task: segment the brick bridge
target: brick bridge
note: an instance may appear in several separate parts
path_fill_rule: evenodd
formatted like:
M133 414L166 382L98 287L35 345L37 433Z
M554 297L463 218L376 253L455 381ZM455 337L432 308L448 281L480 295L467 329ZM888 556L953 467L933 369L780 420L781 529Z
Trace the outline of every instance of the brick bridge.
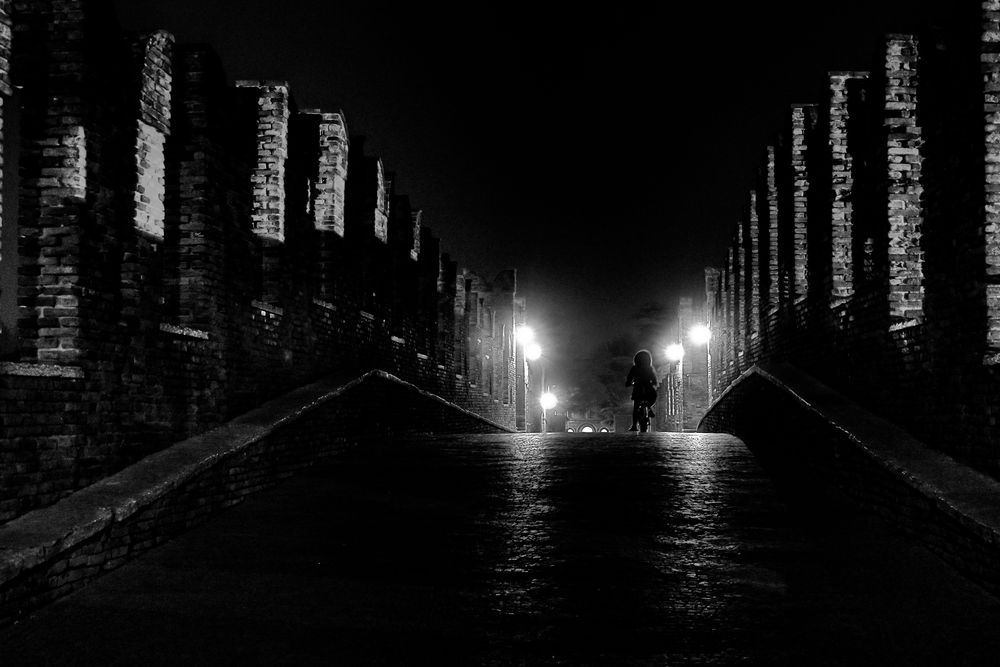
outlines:
M513 341L514 329L528 318L513 268L488 281L447 256L407 196L396 192L392 172L365 150L339 111L299 109L285 81L240 82L228 87L222 65L209 47L177 45L170 34L121 35L103 0L0 0L0 101L3 104L2 243L0 260L0 661L60 663L94 636L90 610L136 609L140 597L114 598L114 582L169 580L158 557L196 570L197 536L241 533L222 518L270 530L262 515L311 537L336 504L320 504L317 489L348 489L334 500L383 508L362 520L394 528L401 544L342 515L309 556L366 573L326 591L332 598L294 597L325 619L330 598L359 604L333 624L344 638L340 658L358 658L376 647L388 661L399 644L414 641L423 656L455 637L482 632L482 646L454 640L445 658L639 660L658 655L724 664L734 658L799 664L821 644L833 660L991 655L999 592L997 362L1000 360L1000 2L988 1L916 34L890 34L867 72L833 72L819 85L816 104L794 105L771 144L763 148L758 184L750 192L721 267L707 270L705 320L714 333L705 359L712 403L700 424L702 434L532 436L524 359ZM217 629L230 628L235 639L215 645L291 656L286 646L247 643L234 598L217 598ZM414 581L431 576L432 584L371 584L408 564L388 553L416 553L423 538L435 543L427 559L415 558ZM808 632L800 621L834 608L838 643ZM237 512L315 481L299 500L271 506L259 516ZM146 637L141 623L123 631L120 660L150 662L127 638ZM857 575L828 578L831 548ZM319 626L277 609L304 636ZM188 631L205 625L205 617L174 615ZM458 489L416 493L413 485L447 483ZM265 590L312 591L315 579ZM775 627L802 631L784 649ZM364 607L375 587L386 597L383 606ZM875 638L861 630L891 616ZM405 503L380 502L400 489Z
M285 81L243 81L228 85L223 65L208 45L177 45L170 33L122 34L106 0L0 0L0 78L3 248L0 277L0 523L47 506L169 445L226 422L269 399L333 373L356 376L378 367L509 428L523 428L532 418L526 399L525 362L512 334L527 315L514 268L484 278L444 252L421 212L395 185L395 174L364 149L364 136L350 136L343 112L300 108Z
M979 479L810 379L778 367L742 382L716 405L723 410L744 387L778 412L787 436L755 427L751 449L733 435L700 433L572 434L514 433L380 371L346 382L332 378L302 387L214 430L175 445L52 506L1 526L3 592L0 652L4 665L119 664L662 664L986 664L1000 648L998 598L984 587L996 585L996 515L967 494ZM959 479L964 488L955 505L948 493ZM380 407L386 400L397 407L388 418Z

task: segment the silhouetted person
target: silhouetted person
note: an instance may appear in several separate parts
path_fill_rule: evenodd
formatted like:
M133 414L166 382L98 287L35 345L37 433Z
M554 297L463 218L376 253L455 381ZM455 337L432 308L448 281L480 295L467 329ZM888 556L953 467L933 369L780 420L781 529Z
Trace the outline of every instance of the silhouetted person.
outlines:
M635 354L632 366L628 373L625 385L633 387L632 394L633 406L632 423L628 431L636 431L639 417L640 401L646 401L649 406L654 405L657 395L656 389L657 379L650 352L644 348ZM650 406L648 413L650 417L655 416Z

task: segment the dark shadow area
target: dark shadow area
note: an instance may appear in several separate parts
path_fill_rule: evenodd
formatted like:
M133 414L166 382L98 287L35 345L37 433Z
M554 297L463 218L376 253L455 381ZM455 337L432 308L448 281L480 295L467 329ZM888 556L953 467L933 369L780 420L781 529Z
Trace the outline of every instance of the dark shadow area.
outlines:
M777 489L789 507L805 507L808 515L816 513L839 520L845 516L851 524L873 524L902 536L933 553L972 581L997 595L1000 589L995 550L988 536L990 526L980 526L960 508L952 508L951 488L938 489L933 479L926 480L905 470L906 455L919 459L919 453L900 454L904 464L893 458L894 452L905 451L904 433L870 415L852 412L858 423L845 426L824 415L824 409L837 409L850 403L836 394L805 393L806 398L798 398L794 390L776 385L756 373L732 388L702 424L702 429L737 433L773 478ZM953 468L939 471L943 478L966 475L959 464L952 463ZM969 493L983 493L977 488L969 487ZM858 430L858 435L849 435L848 429ZM810 407L810 401L817 401L818 408Z
M6 666L71 664L518 665L794 665L981 665L1000 650L1000 605L928 553L855 512L774 491L771 481L739 440L715 434L579 435L398 436L351 449L235 507L16 627L0 632Z

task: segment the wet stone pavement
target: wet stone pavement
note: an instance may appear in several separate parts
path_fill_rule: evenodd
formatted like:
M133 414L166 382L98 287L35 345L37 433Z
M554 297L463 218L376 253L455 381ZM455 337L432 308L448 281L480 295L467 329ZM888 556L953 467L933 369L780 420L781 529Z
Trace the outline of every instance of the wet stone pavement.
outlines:
M731 436L704 434L519 434L411 439L360 449L264 492L0 634L0 665L741 665L986 665L1000 662L1000 603L927 552L871 518L779 492L743 444Z

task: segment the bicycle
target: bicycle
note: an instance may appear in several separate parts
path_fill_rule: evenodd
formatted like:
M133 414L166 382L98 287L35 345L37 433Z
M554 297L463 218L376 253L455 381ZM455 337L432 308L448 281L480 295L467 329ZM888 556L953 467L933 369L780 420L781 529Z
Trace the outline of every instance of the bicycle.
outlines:
M648 432L650 425L650 418L651 406L648 400L643 399L643 400L638 401L638 420L639 432Z

